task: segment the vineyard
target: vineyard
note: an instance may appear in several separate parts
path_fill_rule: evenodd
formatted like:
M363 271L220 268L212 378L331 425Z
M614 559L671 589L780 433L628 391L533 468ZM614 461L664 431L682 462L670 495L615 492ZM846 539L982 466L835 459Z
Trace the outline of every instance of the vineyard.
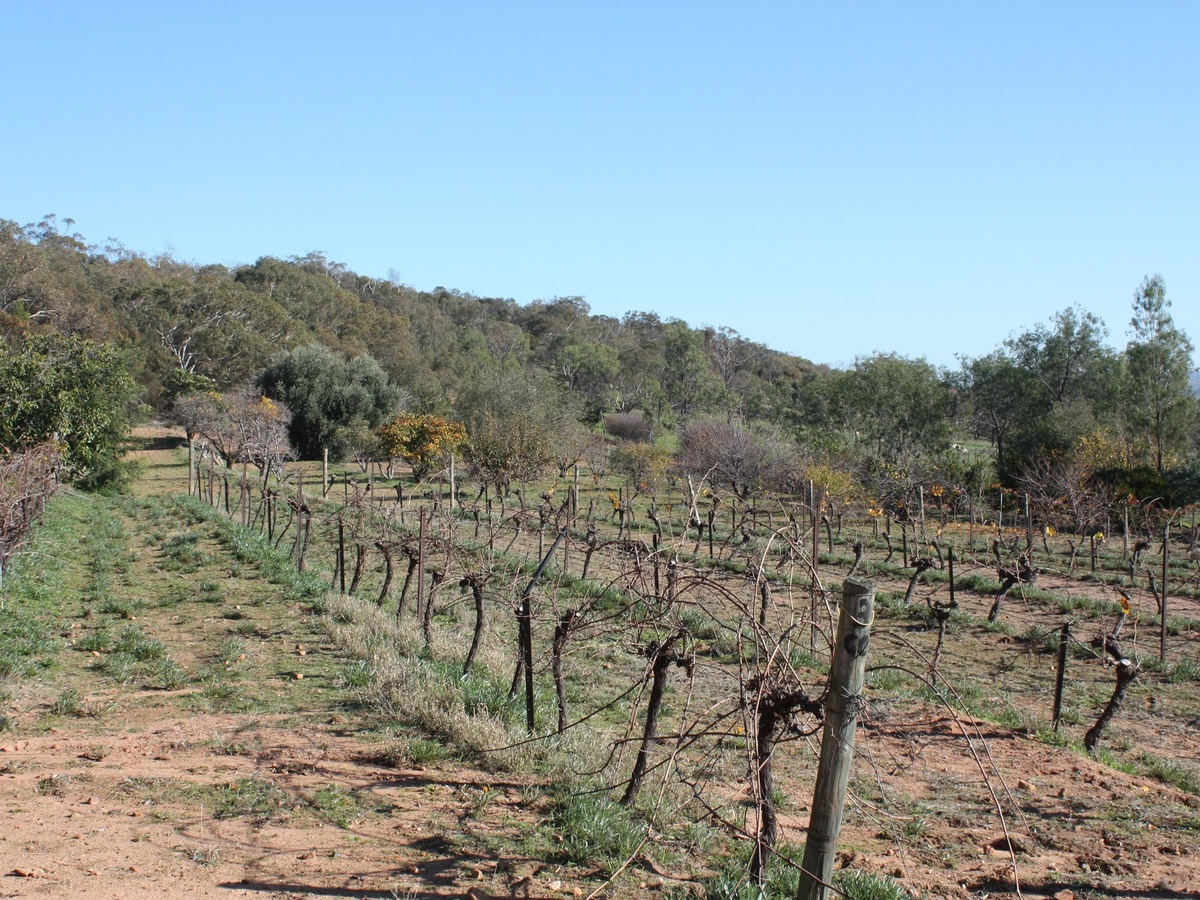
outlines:
M135 496L113 501L60 493L12 563L5 593L3 793L12 815L52 805L75 823L99 810L131 812L136 862L94 866L49 825L10 830L0 857L20 895L162 895L167 871L194 896L478 896L794 896L812 803L840 600L852 574L874 587L865 690L852 698L859 731L833 885L848 896L1185 897L1200 877L1191 852L1200 834L1200 571L1194 515L1150 506L1117 506L1090 516L1088 528L1022 494L926 485L901 501L855 501L819 482L769 497L686 475L642 483L577 464L554 477L498 489L444 469L419 482L386 466L291 465L283 478L201 461L191 473L180 440L161 433L147 446Z

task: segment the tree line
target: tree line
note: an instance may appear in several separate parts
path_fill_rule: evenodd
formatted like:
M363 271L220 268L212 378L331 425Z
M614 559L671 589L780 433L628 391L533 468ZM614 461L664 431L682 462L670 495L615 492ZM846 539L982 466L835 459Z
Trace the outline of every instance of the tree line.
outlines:
M462 447L480 478L500 486L585 459L602 470L614 465L634 480L654 476L669 455L690 454L743 492L815 471L853 480L882 504L888 481L939 478L970 486L997 483L1059 498L1084 489L1185 503L1195 499L1196 400L1189 385L1193 344L1172 320L1165 282L1154 274L1134 290L1128 343L1120 350L1109 345L1106 323L1078 305L1000 339L995 350L950 369L890 353L869 354L840 371L770 349L726 327L698 327L645 312L595 316L581 297L555 298L524 304L445 289L418 291L400 280L364 277L318 253L231 267L144 256L114 242L96 246L70 230L74 222L49 216L30 225L0 220L0 398L6 408L0 444L11 450L57 435L67 444L64 462L78 480L98 484L118 477L116 436L138 408L175 416L192 430L217 412L270 413L258 427L277 458L393 454L400 413L429 427L460 426ZM613 459L594 448L599 435L622 440ZM417 468L428 472L438 460L423 457ZM988 453L962 453L973 440ZM254 407L265 396L279 408Z

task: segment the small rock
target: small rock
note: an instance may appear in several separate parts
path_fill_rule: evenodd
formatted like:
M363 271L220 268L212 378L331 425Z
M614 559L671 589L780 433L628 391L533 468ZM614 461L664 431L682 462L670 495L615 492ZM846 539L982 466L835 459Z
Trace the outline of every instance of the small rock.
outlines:
M557 891L561 889L562 885L561 880L555 880L548 882L548 888L552 890Z
M304 676L303 673L297 672L293 676L295 680L303 680Z

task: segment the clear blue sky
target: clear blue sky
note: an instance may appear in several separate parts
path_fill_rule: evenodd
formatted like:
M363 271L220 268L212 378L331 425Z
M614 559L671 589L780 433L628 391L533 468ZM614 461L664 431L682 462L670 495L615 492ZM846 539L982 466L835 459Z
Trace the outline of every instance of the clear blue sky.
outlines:
M848 364L857 355L886 350L950 366L1076 302L1105 319L1115 346L1125 344L1132 294L1145 274L1162 273L1177 323L1200 340L1200 3L1059 3L370 2L40 3L0 0L6 82L0 145L0 217L27 223L56 212L93 243L112 236L136 251L228 265L319 250L360 273L518 300L583 295L598 314L650 311L697 325L730 325L751 339L821 362Z

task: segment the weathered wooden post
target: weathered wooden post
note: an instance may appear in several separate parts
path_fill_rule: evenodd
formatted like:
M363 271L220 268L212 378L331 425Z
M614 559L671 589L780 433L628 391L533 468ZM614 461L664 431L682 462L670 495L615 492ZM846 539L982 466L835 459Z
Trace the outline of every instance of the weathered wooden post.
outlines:
M296 518L297 528L294 549L296 557L297 571L304 572L304 557L303 553L305 536L304 531L304 500L302 475L298 470L296 489Z
M844 581L840 615L830 671L830 681L820 758L798 892L798 900L827 900L834 865L837 838L840 832L852 761L864 679L870 628L873 620L875 585L866 579L851 577Z
M1031 511L1029 494L1025 491L1024 496L1024 509L1026 521L1026 536L1027 550L1032 556L1033 546L1033 531Z
M417 553L417 593L416 612L418 621L422 621L424 617L424 601L425 552L426 534L426 509L423 505L419 510L418 542Z
M920 535L920 543L925 544L927 540L924 494L923 485L918 485L919 511Z
M1173 515L1169 515L1165 524L1162 549L1162 578L1160 588L1160 661L1165 663L1166 657L1168 626L1168 610L1167 603L1170 527Z
M195 437L190 432L187 436L188 440L188 497L198 495L196 472L195 447Z
M1061 719L1062 703L1067 657L1068 644L1070 639L1070 622L1064 622L1060 633L1058 649L1055 690L1052 714L1052 729L1054 733L1058 732Z

